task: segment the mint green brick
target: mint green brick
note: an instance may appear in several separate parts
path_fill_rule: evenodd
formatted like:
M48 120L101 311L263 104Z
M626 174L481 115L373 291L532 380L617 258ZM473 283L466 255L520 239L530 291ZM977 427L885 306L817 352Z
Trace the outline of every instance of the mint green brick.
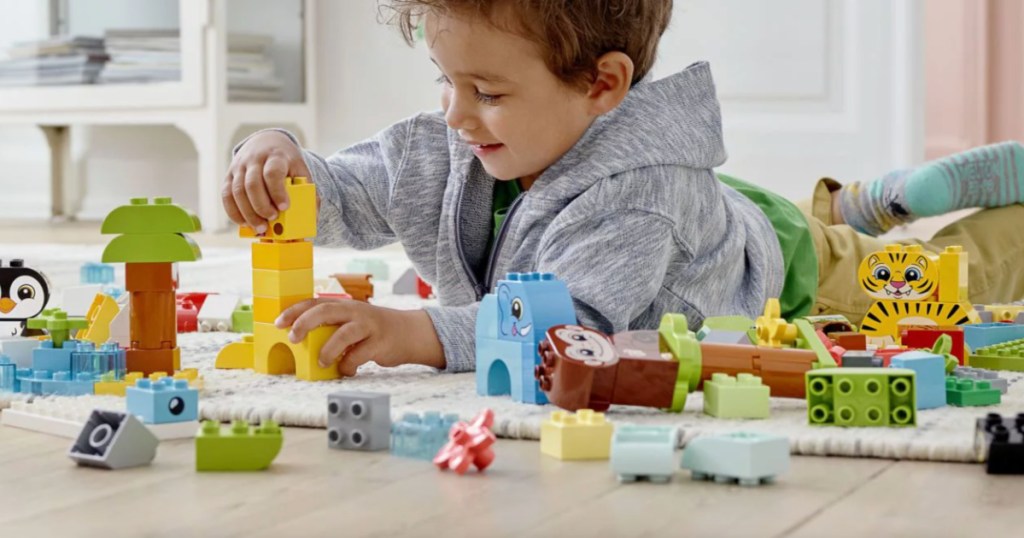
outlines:
M1024 371L1024 339L1020 339L980 348L969 355L968 363L971 367L995 370Z
M946 397L948 405L964 407L969 406L981 406L996 405L1001 403L1001 393L998 388L993 388L989 381L967 379L950 376L946 378Z
M711 379L704 383L704 413L719 418L767 418L770 413L770 388L763 384L761 378L748 373L741 373L734 377L724 373L714 373Z
M910 427L916 425L916 375L913 370L894 368L883 369L873 368L823 368L805 373L809 423L813 425Z

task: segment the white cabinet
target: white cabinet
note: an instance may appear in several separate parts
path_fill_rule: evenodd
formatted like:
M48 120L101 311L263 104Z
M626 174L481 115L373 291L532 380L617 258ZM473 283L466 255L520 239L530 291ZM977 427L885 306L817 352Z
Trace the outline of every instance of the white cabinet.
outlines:
M315 146L316 122L314 107L316 100L315 55L316 1L301 0L303 33L300 55L301 94L297 102L267 103L233 103L227 99L227 53L228 17L227 0L179 0L178 5L182 72L180 81L143 84L96 85L0 88L0 124L24 124L40 126L46 135L51 154L52 211L54 216L73 217L74 207L81 188L70 156L69 127L73 125L173 125L191 139L197 154L198 214L207 230L225 229L228 223L220 202L220 188L230 160L230 153L236 133L246 125L289 125L295 129L305 145Z

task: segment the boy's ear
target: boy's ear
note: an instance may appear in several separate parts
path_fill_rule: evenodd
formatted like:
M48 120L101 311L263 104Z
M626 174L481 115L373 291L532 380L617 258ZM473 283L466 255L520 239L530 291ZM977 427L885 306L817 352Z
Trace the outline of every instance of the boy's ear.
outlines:
M631 86L634 70L634 64L627 54L617 51L604 53L596 62L596 76L589 89L587 96L591 104L591 112L596 115L604 114L616 108L626 96Z

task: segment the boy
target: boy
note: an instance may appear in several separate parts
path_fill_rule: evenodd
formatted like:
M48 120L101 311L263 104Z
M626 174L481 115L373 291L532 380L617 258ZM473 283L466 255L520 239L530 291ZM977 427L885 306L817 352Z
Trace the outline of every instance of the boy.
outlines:
M319 189L318 244L373 248L400 241L419 273L434 286L441 306L414 311L398 311L350 301L310 301L290 308L275 322L297 340L324 323L341 326L320 353L324 366L336 361L342 375L353 375L360 364L373 360L385 366L414 362L458 372L474 368L474 325L479 299L508 271L551 271L568 284L580 323L608 333L656 326L664 312L683 312L695 330L707 316L760 313L766 298L780 296L786 316L835 311L860 318L869 301L831 301L829 289L855 290L838 296L856 295L856 258L872 240L840 225L830 212L848 190L826 181L815 191L814 218L806 218L788 201L733 178L718 179L712 170L725 161L719 110L709 67L701 62L660 81L649 81L657 44L671 17L672 0L591 0L587 2L454 0L391 0L388 5L408 42L422 22L431 58L441 73L443 112L422 114L393 125L373 138L325 159L301 148L283 131L261 131L239 145L222 193L229 217L260 230L289 204L282 185L285 176L309 176ZM871 196L845 207L872 209ZM965 244L973 259L993 259ZM1024 221L1019 206L1009 218Z

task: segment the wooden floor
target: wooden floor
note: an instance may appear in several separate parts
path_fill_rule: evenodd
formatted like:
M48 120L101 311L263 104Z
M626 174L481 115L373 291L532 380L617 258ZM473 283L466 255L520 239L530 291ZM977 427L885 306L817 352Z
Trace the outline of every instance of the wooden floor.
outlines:
M426 462L391 457L387 452L367 453L329 450L323 430L286 428L284 448L269 471L253 473L196 473L191 441L162 442L152 466L118 471L78 468L66 456L68 440L0 426L0 536L182 536L447 535L597 536L644 535L842 536L1019 536L1024 524L1024 477L989 477L980 465L895 462L886 460L796 457L789 472L772 485L752 488L692 481L681 470L669 485L642 483L619 485L605 462L562 462L540 455L537 442L498 440L496 463L485 474L460 476L438 470Z
M385 453L338 452L327 449L324 430L286 429L285 447L269 472L240 474L196 474L192 444L184 441L162 443L153 466L112 472L76 467L65 455L70 441L0 426L0 536L167 536L450 535L608 536L631 535L862 536L1019 536L1024 525L1024 477L990 477L980 465L944 464L839 458L794 458L791 471L770 487L750 488L693 482L681 471L670 485L640 484L618 485L605 462L563 463L540 455L537 442L499 440L497 462L484 476L443 473L424 462L394 458ZM103 243L97 223L35 224L0 222L0 242ZM235 234L198 235L201 246L239 245Z

